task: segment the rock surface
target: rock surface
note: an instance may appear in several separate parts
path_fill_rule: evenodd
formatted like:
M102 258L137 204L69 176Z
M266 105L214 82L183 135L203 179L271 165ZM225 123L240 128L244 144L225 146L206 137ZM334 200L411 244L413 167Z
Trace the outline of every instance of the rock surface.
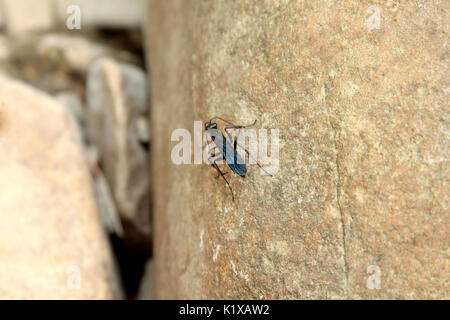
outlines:
M88 133L90 141L99 147L100 154L100 161L106 177L111 187L117 206L118 211L124 221L124 230L127 234L127 228L132 229L137 241L141 236L150 247L151 231L151 224L149 188L149 174L148 153L140 142L138 131L139 118L148 116L147 85L145 73L137 67L125 64L120 64L109 58L102 58L95 61L91 67L87 79Z
M0 191L0 295L0 299L103 299L120 298L119 286L109 246L99 220L93 189L88 168L82 152L81 140L75 121L65 109L49 96L21 83L4 77L0 77Z
M398 299L448 298L450 223L448 199L449 91L448 64L449 1L284 1L153 1L149 10L148 40L152 82L152 175L154 186L156 298L247 298L266 299L367 298ZM257 119L259 128L280 128L280 170L274 177L262 177L252 165L245 179L228 175L236 194L234 204L224 182L213 178L217 173L208 165L174 165L171 161L171 133L178 128L192 129L194 120L205 121L214 116L221 116L241 125ZM375 2L381 10L380 29L367 27L367 10Z

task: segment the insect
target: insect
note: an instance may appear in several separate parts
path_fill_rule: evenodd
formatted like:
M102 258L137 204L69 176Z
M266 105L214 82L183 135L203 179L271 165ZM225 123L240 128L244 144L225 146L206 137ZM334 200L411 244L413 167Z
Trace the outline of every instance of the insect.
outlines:
M245 177L247 170L245 162L237 151L237 147L241 148L246 152L248 156L254 158L250 155L249 151L242 146L237 141L237 136L234 140L229 130L234 129L240 129L250 127L256 124L256 119L252 124L244 126L245 125L236 125L220 117L212 117L205 125L205 131L211 138L214 143L213 149L211 150L214 154L209 157L208 159L212 166L217 170L219 174L216 178L222 177L227 184L231 192L233 203L234 201L234 194L230 184L224 175L229 172L223 173L216 162L219 160L225 160L226 163L232 171L242 177ZM227 137L225 137L219 129L215 120L220 120L230 125L224 128ZM268 176L273 176L269 173L255 160L257 164ZM214 153L218 150L218 154Z

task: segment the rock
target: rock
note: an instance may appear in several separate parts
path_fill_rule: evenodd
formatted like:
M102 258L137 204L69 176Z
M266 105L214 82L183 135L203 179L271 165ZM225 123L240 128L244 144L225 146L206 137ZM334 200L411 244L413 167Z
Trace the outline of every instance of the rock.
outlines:
M30 32L34 32L46 30L53 28L55 26L55 22L53 14L53 0L36 0L32 1L26 0L2 0L3 10L3 16L8 32L19 35L23 35Z
M148 115L147 104L147 83L145 73L138 68L130 65L120 64L109 58L101 58L93 63L89 71L87 82L88 134L91 142L99 147L100 155L100 161L106 177L111 186L118 211L123 221L125 233L132 232L149 246L151 245L151 221L149 197L149 182L148 153L140 143L137 127L137 123L140 117Z
M0 36L0 61L2 61L6 60L10 58L10 47L7 38L3 36Z
M149 144L150 140L150 135L151 133L150 128L149 121L147 116L140 116L136 121L136 127L137 133L139 140L142 144Z
M70 92L61 92L55 95L56 100L57 100L73 115L77 122L81 130L79 131L83 133L86 127L86 118L85 109L81 100L77 94L69 91Z
M67 8L72 5L76 5L80 8L81 16L81 29L85 28L100 27L129 28L133 28L140 27L143 23L147 2L146 0L98 0L94 1L86 0L58 0L56 4L55 10L60 24L65 24L70 14L67 13Z
M123 235L123 229L121 224L119 215L117 211L111 191L106 179L100 169L98 168L95 174L94 178L94 182L96 193L100 217L106 230L111 234L115 234L122 238Z
M449 2L387 2L381 6L381 27L367 28L375 11L366 12L373 1L257 1L253 2L216 0L207 2L164 1L152 0L147 35L149 65L152 69L151 156L155 223L154 240L156 298L259 299L448 299L449 252L448 161L449 128L448 107L448 33L446 20ZM245 180L232 173L228 176L237 200L233 202L223 179L214 179L216 172L208 165L173 165L171 135L176 128L185 128L192 133L194 120L205 121L214 116L221 116L241 125L258 120L255 128L280 129L279 170L273 177L261 176L255 165L250 165Z
M83 75L87 73L90 64L96 59L104 56L117 58L126 61L136 61L136 57L126 52L115 50L100 43L95 42L81 36L75 36L59 33L50 33L39 39L36 45L36 52L39 56L44 57L49 60L66 64L70 69Z
M111 235L123 236L123 229L121 223L109 185L99 165L99 159L100 157L98 148L94 145L88 145L85 149L85 155L92 177L93 177L99 213L102 223L106 231Z
M89 173L83 154L80 136L73 119L67 111L51 97L25 84L0 76L0 177L0 256L0 299L108 299L121 297L120 287L110 249L99 219Z
M155 299L154 290L154 263L153 259L149 259L146 264L145 270L141 282L139 290L137 297L137 300L153 300Z
M48 33L41 35L32 34L22 37L16 37L12 36L0 37L0 72L11 77L20 79L44 91L54 94L68 91L75 92L79 98L85 98L85 79L89 66L94 60L104 56L113 58L122 62L140 65L142 61L135 54L113 48L93 36L89 37L70 35L62 33Z
M70 91L77 92L80 97L84 95L84 80L80 76L80 72L70 66L69 62L65 60L64 55L57 50L48 48L45 52L42 47L42 42L48 37L31 34L30 35L18 37L8 35L0 38L0 72L5 75L14 78L20 79L42 90L53 94L64 91Z

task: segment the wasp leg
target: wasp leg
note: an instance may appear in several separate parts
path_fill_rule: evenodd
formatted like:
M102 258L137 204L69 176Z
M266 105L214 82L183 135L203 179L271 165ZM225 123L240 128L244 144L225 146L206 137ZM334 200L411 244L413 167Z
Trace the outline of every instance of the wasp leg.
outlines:
M232 189L231 186L218 166L216 162L213 162L212 165L219 173L225 181L227 184L231 192L232 198L233 203L234 201L234 194Z
M265 170L255 158L251 155L247 149L246 149L241 145L237 142L239 133L239 131L234 140L234 148L235 152L237 152L237 148L238 146L244 150L250 158L252 158L256 163L267 175L272 176L272 174L271 174ZM226 127L225 130L226 131L229 138L232 139L231 136L231 135L227 130L227 129L236 128L238 127ZM256 123L256 119L255 121L252 125L244 126L239 127L238 129L252 126L253 125Z
M215 152L215 151L219 149L218 148L216 145L215 147L209 150L211 154L209 158L208 157L208 162L212 164L216 162L212 160L217 160L216 158L217 156ZM220 174L219 174L214 178L217 179L220 177ZM230 172L227 172L223 173L223 175L225 175L229 173Z
M244 150L250 158L252 158L256 163L267 175L272 176L272 175L263 168L260 164L249 152L249 151L239 144L237 141L239 133L239 130L238 133L235 139L232 138L231 134L227 131L230 129L238 129L250 127L254 125L255 125L257 120L255 120L253 124L245 126L234 126L236 125L225 127L225 130L229 139L233 141L234 140L234 147L235 152L237 152L237 148L238 146Z
M254 125L256 123L256 119L253 124L245 126L238 126L220 117L216 117L218 116L212 118L208 121L211 122L216 119L220 120L228 124L232 127L239 128L249 127Z
M230 129L239 129L251 127L255 125L257 121L256 119L252 124L248 125L233 125L225 127L224 129L227 135L230 140L233 140L231 135L230 132L227 131ZM232 123L227 122L230 124Z
M254 157L250 155L249 151L242 146L238 143L237 144L237 139L235 142L235 149L238 146L244 150L247 154L250 157L248 158L252 158L256 163L267 175L272 176L272 174L271 174L262 167L259 163Z
M208 158L208 162L212 164L212 166L214 162L215 164L215 161L214 161L216 156L214 155L213 155ZM217 179L222 175L219 174L214 178ZM230 172L224 172L223 175L225 175L229 173Z

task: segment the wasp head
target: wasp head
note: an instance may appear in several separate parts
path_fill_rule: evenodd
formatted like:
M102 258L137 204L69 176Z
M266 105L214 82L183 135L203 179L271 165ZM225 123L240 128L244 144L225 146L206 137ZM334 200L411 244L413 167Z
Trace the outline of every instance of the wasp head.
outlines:
M217 124L213 122L209 121L210 122L205 123L205 130L217 129Z

